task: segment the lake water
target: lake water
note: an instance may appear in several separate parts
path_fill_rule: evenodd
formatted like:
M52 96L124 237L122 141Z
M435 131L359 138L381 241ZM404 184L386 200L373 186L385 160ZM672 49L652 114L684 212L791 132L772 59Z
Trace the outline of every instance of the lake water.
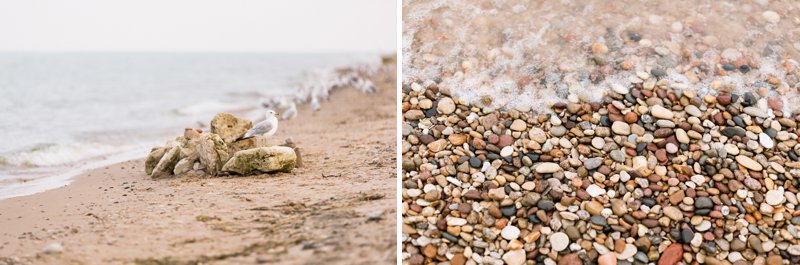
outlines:
M85 170L146 155L150 148L182 133L185 127L203 127L197 122L208 122L216 112L257 108L263 95L293 93L295 79L307 71L346 66L355 63L380 61L379 54L253 54L221 53L0 53L0 156L0 199L27 194L65 185L71 177Z

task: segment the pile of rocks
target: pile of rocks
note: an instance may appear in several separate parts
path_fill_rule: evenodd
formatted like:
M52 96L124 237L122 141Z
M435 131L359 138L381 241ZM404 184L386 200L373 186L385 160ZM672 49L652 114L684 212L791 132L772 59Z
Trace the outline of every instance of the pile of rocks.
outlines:
M218 113L211 122L211 133L205 133L199 129L187 128L182 136L178 136L175 140L168 141L165 146L153 148L145 161L145 172L153 178L158 178L179 175L192 171L202 171L213 176L228 174L250 175L258 173L289 172L299 163L299 150L291 143L286 146L267 146L261 136L244 139L240 139L252 126L252 121L235 117L230 114Z
M783 113L783 99L756 93L733 94L723 89L716 91L717 95L701 95L669 83L657 71L636 73L640 78L629 85L612 87L602 101L589 103L577 101L555 104L547 115L513 110L499 111L462 104L434 82L411 83L403 87L402 162L402 226L403 258L409 265L448 261L452 264L647 264L707 263L715 264L800 264L799 158L798 118Z

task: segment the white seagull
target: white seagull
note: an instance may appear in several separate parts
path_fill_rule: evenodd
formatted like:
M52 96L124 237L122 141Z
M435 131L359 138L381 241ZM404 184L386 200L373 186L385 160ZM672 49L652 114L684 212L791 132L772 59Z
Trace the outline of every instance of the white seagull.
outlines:
M256 124L249 130L245 134L241 139L245 139L250 138L256 136L271 136L277 131L278 125L278 120L277 115L279 114L272 110L268 110L266 113L266 119L263 121Z

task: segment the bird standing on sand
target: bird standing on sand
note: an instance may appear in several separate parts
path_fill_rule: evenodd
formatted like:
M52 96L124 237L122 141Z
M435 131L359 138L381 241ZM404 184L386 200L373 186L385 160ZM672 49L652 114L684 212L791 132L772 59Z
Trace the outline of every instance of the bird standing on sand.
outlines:
M265 120L254 125L251 129L247 131L241 139L245 139L250 138L256 136L271 136L277 131L278 125L278 120L277 115L279 114L272 110L268 110L266 113L266 118Z

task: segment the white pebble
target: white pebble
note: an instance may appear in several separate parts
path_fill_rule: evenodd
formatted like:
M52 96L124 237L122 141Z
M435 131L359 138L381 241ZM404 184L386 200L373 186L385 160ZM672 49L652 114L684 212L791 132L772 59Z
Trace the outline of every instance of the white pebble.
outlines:
M550 238L551 248L555 251L561 251L565 249L566 249L570 242L569 238L568 237L565 233L561 232L557 232L550 236Z
M780 15L773 11L769 10L762 13L763 18L768 22L774 24L779 22L780 20Z
M773 148L774 146L774 142L767 134L762 132L763 133L759 133L759 142L764 148L769 149Z
M509 225L502 229L501 234L502 237L508 240L513 240L518 238L520 234L520 229L515 226Z
M590 196L595 197L600 196L606 193L606 191L602 188L598 186L595 184L590 184L586 189L587 192Z
M782 189L777 189L779 190L771 190L766 193L765 200L768 204L775 206L781 204L784 200L784 193Z
M500 155L503 157L507 157L512 155L514 150L513 147L509 146L506 146L501 150Z

